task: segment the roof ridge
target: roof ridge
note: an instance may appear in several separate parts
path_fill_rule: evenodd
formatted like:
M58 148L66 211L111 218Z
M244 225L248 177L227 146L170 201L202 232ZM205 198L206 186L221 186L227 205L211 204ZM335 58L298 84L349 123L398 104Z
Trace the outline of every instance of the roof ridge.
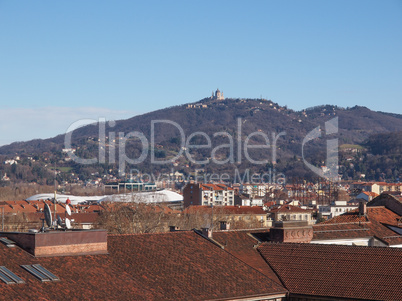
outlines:
M285 286L285 285L278 283L260 271L247 263L241 259L236 256L232 253L226 250L226 248L222 248L218 245L211 241L214 244L222 250L224 251L232 257L236 258L236 259L252 269L257 272L265 278L269 279L274 284L279 286L285 290L287 293L288 291L288 290ZM202 235L199 235L203 238L209 241L211 240L207 238ZM261 254L258 250L256 250L263 259L265 261L264 257ZM276 272L270 267L272 271L276 274ZM278 279L280 280L279 276ZM256 240L258 241L257 238Z
M192 232L194 230L177 230L179 231L166 232L162 232L144 233L129 233L119 234L113 233L107 234L108 237L121 236L129 236L154 235L160 235L165 234L163 235L169 234L186 233Z

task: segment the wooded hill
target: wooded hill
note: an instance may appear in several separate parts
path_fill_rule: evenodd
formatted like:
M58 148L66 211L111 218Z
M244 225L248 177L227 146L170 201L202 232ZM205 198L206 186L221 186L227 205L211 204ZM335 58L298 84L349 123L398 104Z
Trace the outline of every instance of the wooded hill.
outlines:
M211 159L212 155L218 160L223 161L231 155L237 160L223 164L194 164L183 154L172 164L150 164L150 149L144 149L144 144L132 137L126 141L124 150L128 158L139 158L144 150L147 158L140 164L127 165L126 169L135 168L144 172L168 172L173 168L188 174L198 168L206 173L233 173L234 169L244 170L249 169L255 172L264 172L274 167L289 177L310 177L314 175L305 167L301 157L303 140L309 132L319 126L321 137L306 143L304 151L306 160L317 166L325 165L326 143L328 139L339 138L339 144L364 145L364 151L381 156L393 153L400 154L400 133L395 136L391 133L402 132L402 115L376 112L364 107L342 108L330 105L319 106L301 111L294 111L268 100L258 99L227 99L219 101L206 98L195 103L166 108L124 120L120 120L110 126L108 122L104 125L106 138L105 163L85 166L64 160L65 156L61 151L65 146L65 134L49 139L38 139L26 142L17 142L0 148L2 158L22 157L34 157L41 161L54 162L58 166L69 167L76 173L110 172L116 173L118 168L117 163L111 163L109 159L118 163L119 143L119 133L126 137L130 132L139 132L151 143L151 130L153 121L166 121L156 123L154 129L154 152L156 160L167 160L174 157L181 151L186 139L193 133L202 132L211 139L211 147L190 150L192 158L200 161ZM76 155L82 158L99 158L99 124L85 126L74 131L72 135L72 146L76 151ZM266 142L261 134L266 134L269 139L271 148L265 149L253 149L248 152L253 161L267 160L267 164L254 164L247 159L243 151L239 152L238 144L244 145L248 139L248 144L262 145ZM339 132L326 136L325 123L338 116ZM206 145L206 138L196 134L189 144ZM273 161L272 135L277 138L276 153L276 165ZM232 137L234 148L222 147L215 153L211 153L215 147L229 144ZM377 143L383 143L385 139L389 148L384 148Z

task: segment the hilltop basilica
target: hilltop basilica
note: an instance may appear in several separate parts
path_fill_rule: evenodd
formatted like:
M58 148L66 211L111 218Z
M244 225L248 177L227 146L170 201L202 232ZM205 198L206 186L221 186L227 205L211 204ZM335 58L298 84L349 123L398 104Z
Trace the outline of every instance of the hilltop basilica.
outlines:
M216 93L212 92L212 94L211 99L216 100L224 100L224 97L223 92L222 92L218 89L214 92Z

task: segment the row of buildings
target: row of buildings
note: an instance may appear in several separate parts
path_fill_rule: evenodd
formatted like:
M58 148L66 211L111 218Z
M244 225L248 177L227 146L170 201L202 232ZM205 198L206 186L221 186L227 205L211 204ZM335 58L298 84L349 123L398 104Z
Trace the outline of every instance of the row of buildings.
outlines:
M228 222L222 221L220 229L205 228L181 231L173 225L168 233L111 235L102 230L64 230L35 233L29 232L0 232L0 287L3 299L18 300L118 300L273 300L277 301L316 300L402 300L401 274L402 264L402 198L387 194L382 194L364 206L316 225L310 225L301 219L276 222L272 227L244 230L231 230Z

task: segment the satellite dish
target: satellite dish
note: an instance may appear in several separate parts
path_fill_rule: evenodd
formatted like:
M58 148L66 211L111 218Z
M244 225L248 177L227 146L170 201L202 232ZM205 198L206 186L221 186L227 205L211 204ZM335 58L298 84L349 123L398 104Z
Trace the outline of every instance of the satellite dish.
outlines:
M70 217L71 215L71 210L69 205L67 203L66 208L66 212Z
M59 215L57 215L57 225L62 226L62 221Z
M65 224L67 229L71 229L71 224L70 219L66 218L65 220Z
M46 205L45 203L44 209L44 213L46 224L47 224L49 228L50 227L52 226L52 217L50 208L47 203Z

